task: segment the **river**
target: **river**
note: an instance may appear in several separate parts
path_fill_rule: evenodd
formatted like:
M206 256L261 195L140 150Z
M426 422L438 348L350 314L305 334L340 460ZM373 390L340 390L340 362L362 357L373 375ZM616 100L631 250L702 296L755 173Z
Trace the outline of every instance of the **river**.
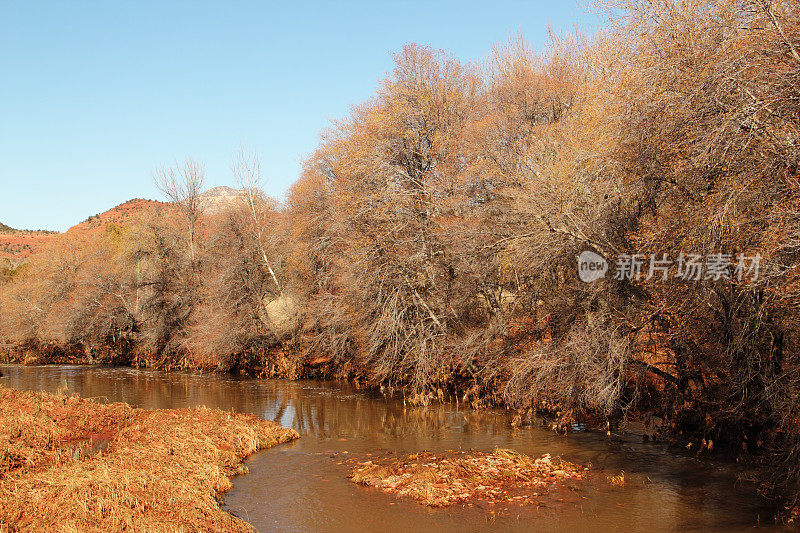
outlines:
M262 531L455 531L461 533L472 531L743 531L755 528L782 530L773 523L774 508L755 495L752 484L737 481L737 470L733 465L670 450L663 445L644 443L636 436L608 438L599 433L580 431L563 436L544 429L512 429L510 413L504 410L474 411L449 404L420 407L405 406L402 401L360 391L343 384L326 382L243 379L230 376L174 373L111 367L0 365L0 385L50 392L64 391L103 401L121 401L146 409L202 406L250 413L294 428L302 435L300 440L256 454L246 461L251 473L234 479L234 489L224 496L224 507ZM350 458L366 459L372 454L475 449L488 452L499 446L535 456L548 453L576 463L589 464L599 473L567 501L549 500L541 508L492 515L483 510L456 506L443 509L429 509L412 502L392 498L375 489L355 485L347 480ZM626 484L617 488L604 479L624 471Z

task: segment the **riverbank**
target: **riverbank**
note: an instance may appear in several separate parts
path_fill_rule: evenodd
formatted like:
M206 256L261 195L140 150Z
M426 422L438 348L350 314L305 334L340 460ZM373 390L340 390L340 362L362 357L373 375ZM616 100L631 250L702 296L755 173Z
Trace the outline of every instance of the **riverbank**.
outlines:
M247 472L241 461L251 453L299 438L295 431L253 416L203 408L158 410L136 409L124 403L103 404L75 397L22 391L0 387L0 523L8 526L10 531L29 531L44 530L60 523L62 530L88 531L115 530L167 531L184 530L223 531L251 531L249 524L220 509L220 496L231 488L230 476Z
M22 343L15 343L3 342L0 338L0 364L22 364L27 365L50 364L54 365L63 364L87 365L96 364L108 364L125 365L130 363L131 359L124 349L116 349L106 346L91 347L78 343L37 342L29 341Z
M492 408L473 410L469 405L436 402L424 407L405 404L400 397L384 397L339 381L264 379L190 372L170 372L107 366L42 366L0 365L2 385L16 389L55 393L65 390L85 398L100 398L148 409L182 409L200 406L255 415L297 430L303 438L250 457L245 464L251 473L233 478L233 488L222 498L222 506L260 531L365 532L387 530L462 532L477 530L511 532L537 530L617 532L621 523L631 532L690 530L703 531L748 531L758 524L766 531L782 530L773 522L777 504L757 497L754 484L736 481L743 471L737 465L696 456L695 450L677 451L630 435L607 438L604 433L581 430L559 435L539 425L522 430L512 427L513 412ZM457 505L442 509L430 509L408 498L396 498L377 489L355 485L347 477L356 462L381 461L383 457L406 457L421 450L447 455L448 450L490 452L498 448L510 449L533 458L546 454L592 468L585 481L573 484L580 490L556 489L544 496L543 505L532 505L519 512L507 503L482 508ZM508 505L513 512L491 516L489 507ZM607 478L618 475L625 471L625 487L612 485Z
M779 502L777 515L771 515L767 520L795 521L798 514L792 492L776 491L769 483L769 467L765 465L765 457L756 446L738 449L717 445L714 439L705 439L691 433L677 434L665 427L666 418L648 416L634 410L626 412L624 423L618 423L619 412L607 416L597 416L590 412L574 412L556 404L538 405L539 409L513 407L498 390L457 387L440 391L440 395L406 394L402 387L390 388L371 382L362 375L342 373L333 360L306 360L298 353L281 350L272 351L268 357L255 358L239 357L244 362L229 368L197 365L195 360L190 357L179 359L140 357L133 346L123 343L118 347L84 345L80 343L69 344L28 342L21 344L0 344L0 364L18 364L29 367L67 365L85 366L106 365L142 370L195 372L199 375L236 376L263 379L286 379L293 381L308 379L333 380L351 385L356 389L378 391L385 397L402 398L404 405L426 405L453 402L457 408L460 403L479 412L494 408L505 408L515 413L508 426L515 429L541 426L558 434L566 434L576 428L597 430L612 440L624 437L665 444L676 450L688 450L698 459L713 458L734 463L747 470L746 479L748 486L752 481L752 493L755 498L759 491ZM252 365L255 360L261 361L260 365Z

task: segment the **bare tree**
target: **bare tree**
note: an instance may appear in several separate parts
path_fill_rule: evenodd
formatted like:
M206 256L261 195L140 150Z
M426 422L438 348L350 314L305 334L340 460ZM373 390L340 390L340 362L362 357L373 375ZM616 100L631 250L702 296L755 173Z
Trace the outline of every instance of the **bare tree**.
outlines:
M232 168L234 176L239 187L245 192L252 219L252 225L259 251L266 267L281 296L282 288L273 268L272 263L269 259L263 244L263 223L256 207L257 202L263 201L263 195L260 186L262 180L261 161L256 150L248 151L241 147L236 154Z
M156 187L172 202L178 207L184 216L188 225L190 254L193 264L195 260L196 225L200 214L200 209L198 197L202 192L205 179L205 168L193 159L189 158L181 165L176 164L174 168L159 167L154 171L153 176Z

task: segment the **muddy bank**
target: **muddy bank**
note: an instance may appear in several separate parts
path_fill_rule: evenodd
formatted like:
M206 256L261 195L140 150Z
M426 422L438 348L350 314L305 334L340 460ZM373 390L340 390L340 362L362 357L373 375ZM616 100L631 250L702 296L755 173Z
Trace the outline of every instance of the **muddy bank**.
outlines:
M120 342L118 346L110 346L104 345L92 346L77 342L67 343L28 341L21 343L4 342L0 338L0 363L33 365L46 364L80 364L84 365L99 364L126 365L132 362L131 346L124 342Z
M185 354L179 357L174 355L155 355L138 347L133 338L119 338L116 343L93 343L28 340L24 342L10 342L0 339L0 364L43 365L108 365L159 370L189 370L207 373L232 373L256 377L271 377L295 379L313 374L319 374L319 363L306 362L299 353L289 353L275 346L232 355L223 366L193 354Z
M0 387L0 524L7 524L10 531L43 531L58 523L63 530L86 531L132 530L151 531L199 530L208 531L251 531L249 524L223 511L219 504L221 495L232 487L230 476L247 472L241 461L253 452L298 438L296 431L251 415L230 413L206 408L158 410L135 409L124 403L103 404L75 397L21 391Z

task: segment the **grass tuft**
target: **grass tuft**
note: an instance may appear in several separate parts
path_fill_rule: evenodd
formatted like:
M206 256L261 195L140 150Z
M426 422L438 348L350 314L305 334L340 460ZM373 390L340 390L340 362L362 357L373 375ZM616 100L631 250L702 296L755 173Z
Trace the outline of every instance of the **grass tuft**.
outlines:
M470 452L451 452L440 454L425 452L409 455L403 459L389 458L358 463L349 476L354 483L375 487L399 497L409 497L426 506L440 507L473 501L485 502L489 504L504 503L537 504L536 498L553 486L569 480L580 480L584 478L587 468L561 460L553 460L548 453L536 459L512 450L498 449L492 453Z
M8 531L199 531L232 532L253 530L246 522L223 511L219 505L221 494L232 487L230 476L248 472L241 461L255 451L298 438L294 430L248 415L207 409L151 410L135 409L123 403L103 404L68 396L19 391L0 387L0 524Z

